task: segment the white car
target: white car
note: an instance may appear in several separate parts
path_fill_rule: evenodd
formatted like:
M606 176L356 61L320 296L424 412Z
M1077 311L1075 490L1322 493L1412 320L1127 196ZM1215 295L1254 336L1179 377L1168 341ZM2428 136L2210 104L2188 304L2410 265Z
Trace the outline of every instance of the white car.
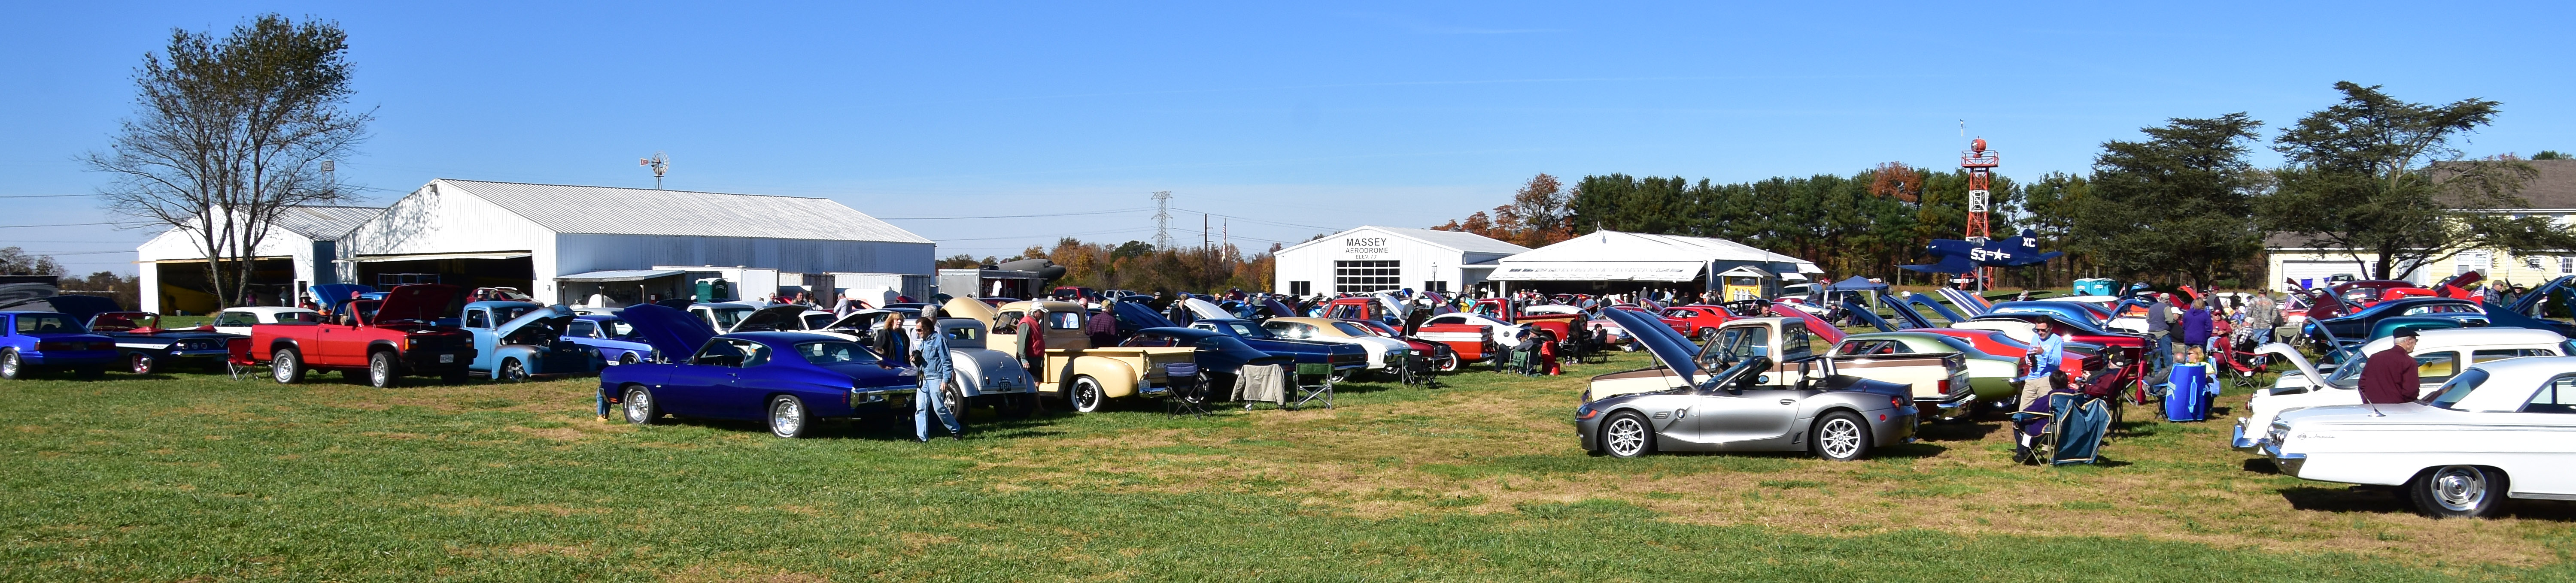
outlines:
M2531 357L2500 360L2473 366L2450 379L2433 395L2413 403L2314 407L2282 414L2269 427L2259 447L2285 475L2319 481L2405 487L2405 495L2420 512L2436 517L2477 517L2491 515L2506 498L2576 500L2576 357Z
M297 307L238 307L223 309L211 322L217 332L247 336L251 334L251 327L256 324L273 324L289 322L315 323L320 321L320 315L314 310Z
M2364 358L2393 346L2394 338L2381 338L2361 348L2363 356L2329 373L2321 373L2302 355L2285 343L2270 343L2258 348L2257 353L2277 355L2294 365L2296 373L2282 374L2274 386L2254 392L2246 408L2246 415L2238 417L2231 439L2231 448L2248 453L2259 453L2256 441L2279 413L2313 407L2362 403L2357 389ZM2576 353L2569 340L2551 331L2513 328L2465 328L2421 330L2414 355L2422 390L2431 390L2450 380L2462 367L2508 358L2531 356L2564 356Z
M1520 326L1472 313L1455 312L1431 317L1425 321L1425 325L1452 324L1471 324L1481 326L1490 333L1497 346L1509 349L1517 349L1522 342L1513 334ZM1479 341L1472 334L1461 332L1425 332L1417 334L1425 341L1446 343Z
M1386 370L1392 363L1390 356L1400 358L1409 353L1411 344L1399 339L1380 336L1358 323L1317 318L1272 318L1261 323L1262 328L1283 339L1359 345L1366 351L1369 359L1368 370Z
M949 337L949 353L967 406L991 406L1014 417L1025 417L1034 413L1036 405L1036 382L1013 354L987 347L988 327L976 318L940 318L937 327ZM808 332L838 337L874 347L876 335L884 333L882 319L888 317L917 317L917 313L873 309L859 311L845 318L807 329ZM879 355L888 359L906 359L904 355ZM774 318L758 320L746 318L746 323L763 322ZM914 324L908 319L902 329L910 329ZM972 298L953 301L976 302ZM819 312L827 318L830 312Z

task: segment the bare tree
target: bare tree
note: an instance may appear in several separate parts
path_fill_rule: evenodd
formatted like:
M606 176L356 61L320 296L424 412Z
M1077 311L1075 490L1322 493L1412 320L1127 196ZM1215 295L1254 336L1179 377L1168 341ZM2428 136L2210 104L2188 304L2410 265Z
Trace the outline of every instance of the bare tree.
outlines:
M122 121L108 152L92 152L82 159L91 169L115 176L100 191L108 210L194 234L204 255L211 289L223 306L239 305L248 294L257 251L273 222L293 206L339 201L347 196L321 168L323 161L346 157L367 135L364 127L373 115L344 109L352 90L345 33L334 22L297 22L269 13L233 29L228 38L174 29L166 56L147 54L136 75L138 115Z

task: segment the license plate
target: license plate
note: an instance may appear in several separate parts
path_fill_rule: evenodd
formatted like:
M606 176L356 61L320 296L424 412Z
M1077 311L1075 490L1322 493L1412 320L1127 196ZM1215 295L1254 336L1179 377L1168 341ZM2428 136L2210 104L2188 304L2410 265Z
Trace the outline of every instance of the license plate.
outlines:
M439 363L454 363L456 355L450 354L439 355Z

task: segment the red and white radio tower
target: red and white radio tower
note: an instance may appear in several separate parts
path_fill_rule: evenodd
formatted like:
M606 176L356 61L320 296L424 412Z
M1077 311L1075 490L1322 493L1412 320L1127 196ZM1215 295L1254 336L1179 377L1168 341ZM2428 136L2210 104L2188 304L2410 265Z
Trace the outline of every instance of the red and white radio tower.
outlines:
M1992 169L1999 166L1999 156L1988 150L1986 141L1980 137L1972 141L1970 150L1962 152L1961 167L1968 172L1969 194L1964 239L1973 243L1982 244L1991 238L1989 218L1990 204L1990 184ZM1991 267L1981 268L1972 276L1978 289L1983 291L1990 284Z

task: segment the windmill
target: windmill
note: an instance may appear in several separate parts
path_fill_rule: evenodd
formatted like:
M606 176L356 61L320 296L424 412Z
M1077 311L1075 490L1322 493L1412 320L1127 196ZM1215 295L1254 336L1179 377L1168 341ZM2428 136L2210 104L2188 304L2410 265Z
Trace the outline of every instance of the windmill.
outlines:
M655 186L657 190L662 189L662 180L668 168L668 159L664 152L657 151L654 155L648 158L639 159L639 166L649 167L652 171L655 179Z

